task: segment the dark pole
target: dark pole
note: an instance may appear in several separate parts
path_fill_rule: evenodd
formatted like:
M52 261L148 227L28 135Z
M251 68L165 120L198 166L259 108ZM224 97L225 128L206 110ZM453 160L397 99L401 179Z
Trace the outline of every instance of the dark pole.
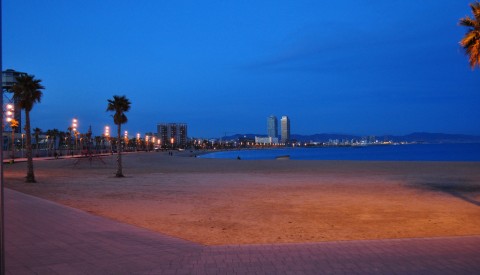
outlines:
M1 139L0 144L0 209L0 268L0 274L3 275L5 274L5 261L4 228L5 228L4 223L4 190L3 159L3 127L0 127L0 135ZM0 71L2 71L2 45L1 41L2 33L2 28L1 24L2 20L2 4L0 0ZM2 84L2 91L0 94L0 105L3 109L3 84L1 79L0 84ZM2 124L5 118L2 111L0 116Z

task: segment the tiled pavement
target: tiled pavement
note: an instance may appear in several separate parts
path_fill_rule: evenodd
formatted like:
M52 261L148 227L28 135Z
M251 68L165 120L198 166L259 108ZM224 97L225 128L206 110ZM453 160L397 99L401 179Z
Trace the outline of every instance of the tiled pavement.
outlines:
M480 274L480 236L444 238L430 238L391 240L351 241L299 244L205 246L92 215L82 211L6 189L6 273L14 275L21 274Z

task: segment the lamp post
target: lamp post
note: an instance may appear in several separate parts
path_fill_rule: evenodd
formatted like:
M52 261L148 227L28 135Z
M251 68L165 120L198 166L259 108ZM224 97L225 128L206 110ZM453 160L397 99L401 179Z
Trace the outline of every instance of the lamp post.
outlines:
M46 135L48 136L46 136L47 140L47 146L46 144L47 148L47 157L51 156L50 155L49 152L50 154L50 143L48 142L51 142L47 139L51 136Z
M110 132L110 130L109 126L105 126L104 135L107 142L107 143L111 143L109 141ZM112 154L114 153L112 152L111 152ZM112 151L111 149L110 151ZM106 149L106 146L105 147Z
M11 133L11 150L12 154L11 159L12 163L14 161L15 153L15 145L14 128L17 127L18 127L18 122L13 118L14 114L14 105L12 104L7 104L6 107L6 122L9 123L10 123Z
M124 135L124 142L125 146L123 147L125 147L125 151L129 150L128 149L128 131L125 130Z
M149 137L147 134L145 138L146 142L146 150L148 153L148 147L149 149L148 145L149 141Z
M64 139L64 147L63 145L64 150L64 154L67 155L68 155L68 144L67 142L68 136L65 136ZM23 146L23 133L22 135L22 148Z
M73 131L73 133L75 137L75 146L74 150L77 150L77 137L78 133L77 129L78 125L78 120L75 118L74 117L72 121L72 125L71 127ZM72 150L72 155L74 154Z
M136 151L138 151L138 147L140 143L140 133L137 133L136 138Z
M21 136L21 156L23 159L24 151L24 135L26 135L22 133Z
M173 151L174 143L174 138L172 137L170 141L171 141L171 146Z

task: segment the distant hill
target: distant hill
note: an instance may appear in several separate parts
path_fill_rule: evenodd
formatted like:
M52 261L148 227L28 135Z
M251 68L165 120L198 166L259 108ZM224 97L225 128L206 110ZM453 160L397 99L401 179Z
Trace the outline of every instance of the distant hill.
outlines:
M254 134L234 134L236 135L224 136L218 139L227 140L236 140L245 138L250 139L254 139L256 135L257 136L264 136L266 135Z
M480 136L471 135L455 134L434 133L420 132L416 132L406 135L397 136L395 135L387 135L375 136L376 139L382 141L404 142L435 143L480 143ZM290 139L302 142L327 142L330 140L360 140L366 136L346 134L330 133L324 133L322 134L304 135L292 134ZM242 138L254 139L255 136L264 136L266 135L254 134L238 134L220 138L226 140L234 140Z
M414 142L441 143L476 143L480 142L480 136L467 135L457 134L430 133L422 132L413 133L403 136L392 136L389 138L393 141L397 142L401 141Z
M291 139L294 140L301 142L327 142L330 140L359 140L363 137L360 136L347 134L323 133L324 134L304 135L299 135L295 134L291 135Z

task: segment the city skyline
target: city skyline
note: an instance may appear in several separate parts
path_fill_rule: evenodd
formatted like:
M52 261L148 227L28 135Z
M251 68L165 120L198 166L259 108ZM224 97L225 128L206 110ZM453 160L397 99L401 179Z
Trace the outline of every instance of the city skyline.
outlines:
M241 3L219 2L198 3L193 1L166 3L147 1L132 6L129 1L76 2L54 1L47 4L34 1L10 1L3 1L3 70L11 69L35 75L46 88L41 102L32 109L32 127L65 131L75 116L80 122L80 131L86 132L90 124L95 135L101 135L105 126L114 126L110 115L105 111L108 99L115 95L126 95L132 102L128 123L122 127L133 133L154 132L158 121L181 121L188 123L190 137L218 137L228 133L263 133L265 128L264 118L273 113L286 114L296 123L291 130L295 134L337 133L368 135L398 135L421 131L480 135L480 126L476 120L480 115L479 70L470 70L467 58L458 43L466 31L457 25L459 19L470 13L469 1L458 1L409 3L365 2L320 3L313 1L286 1ZM22 14L22 20L18 20L17 14Z

